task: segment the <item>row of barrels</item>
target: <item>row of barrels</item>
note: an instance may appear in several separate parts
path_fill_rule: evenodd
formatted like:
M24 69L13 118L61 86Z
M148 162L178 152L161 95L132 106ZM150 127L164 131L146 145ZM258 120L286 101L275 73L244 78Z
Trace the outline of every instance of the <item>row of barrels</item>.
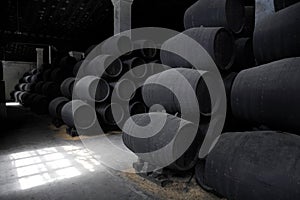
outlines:
M176 68L149 77L146 81L151 84L143 86L142 93L143 99L148 107L158 104L163 106L163 112L153 112L132 116L133 120L126 123L123 130L123 143L142 160L154 166L167 166L172 169L183 171L189 170L195 166L196 179L201 187L229 199L300 199L299 184L300 177L299 170L300 141L299 130L300 108L297 103L300 99L298 94L300 82L299 69L300 60L299 51L294 50L299 48L299 23L300 3L296 3L269 16L257 22L253 37L254 52L257 66L249 69L240 68L241 72L230 74L223 79L227 95L229 112L236 118L248 124L250 128L248 132L231 132L222 134L207 156L199 161L198 153L207 132L207 124L200 124L195 132L193 118L197 113L197 106L189 103L190 99L186 98L182 105L171 91L176 91L179 96L186 94L186 90L174 70L185 76L195 92L201 111L201 116L211 116L214 105L208 100L206 84L202 83L195 69L184 69L179 67L192 68L189 62L168 52L161 52L161 59L162 63ZM237 11L230 20L230 12L226 12L230 5L237 10L239 1L204 1L200 0L186 12L185 21L189 29L183 33L200 43L211 56L220 70L226 69L231 57L227 55L228 46L225 34L207 34L211 32L216 33L229 30L235 35L241 32L238 21L243 17L237 17ZM163 44L168 49L182 48L175 45L180 43L182 35L178 35ZM181 107L187 108L191 113L185 118L180 115ZM172 83L172 90L153 83ZM156 129L160 121L165 121L161 128ZM210 16L220 16L211 22ZM206 27L215 25L227 28ZM220 15L216 15L216 9L220 9ZM267 129L267 131L253 131L259 129ZM290 35L289 39L281 34ZM188 47L186 51L192 53ZM229 16L224 15L224 10Z
M59 96L61 96L60 85L63 80L68 77L72 76L72 72L73 68L76 63L76 59L68 55L60 59L60 61L51 65L49 64L44 64L38 68L33 69L28 72L26 72L15 87L15 90L11 94L12 99L19 102L26 107L30 107L32 111L38 114L48 114L48 106L50 101Z
M132 115L147 112L147 108L140 96L139 90L134 94L130 96L127 96L127 88L132 87L135 89L132 81L127 79L121 81L117 83L110 83L105 80L95 76L87 76L75 82L75 78L69 78L64 81L61 86L61 93L65 96L56 98L49 103L49 113L53 118L61 120L70 127L75 128L79 127L83 129L85 128L75 123L72 107L72 102L81 102L81 106L90 108L86 110L90 110L95 113L96 112L99 123L104 127L105 131L119 130L119 127L126 121L124 107L117 103L109 103L114 89L119 101L129 101L129 114ZM112 107L117 107L118 111L118 116L114 116L112 112Z
M75 110L72 110L72 104L79 105L96 114L92 114L89 116L95 116L105 132L110 131L119 130L130 115L147 112L148 108L144 103L141 97L141 89L131 79L142 79L153 71L153 65L146 62L157 63L157 54L156 50L146 49L139 49L130 53L117 58L111 55L98 53L92 51L97 51L98 46L93 46L86 51L86 59L78 62L73 69L73 74L76 78L71 77L64 80L60 87L62 97L55 98L49 105L49 113L54 118L62 121L71 128L87 129L91 126L86 127L82 127L79 122L77 125L75 118ZM149 44L145 41L139 41L133 45L139 45L138 48L142 48L142 46L153 46L153 44ZM113 115L112 111L112 107L118 108L118 115ZM129 102L129 113L125 113L126 107L125 102ZM110 103L113 95L117 98L116 102ZM88 56L91 52L97 56ZM119 38L119 40L124 40L123 36ZM143 67L137 69L138 65Z
M216 145L204 160L196 165L197 182L204 188L231 199L251 199L256 198L269 199L277 196L281 199L298 199L300 194L298 190L300 177L298 157L300 152L299 147L300 143L299 130L300 108L298 104L300 98L298 94L300 82L299 72L300 57L281 60L239 72L230 87L231 111L235 117L258 125L264 125L268 131L226 133L222 135ZM123 131L123 143L143 160L154 166L167 166L172 169L183 171L189 170L197 163L199 150L207 132L207 126L201 124L193 136L193 118L187 120L174 115L158 112L151 112L133 116L133 120L125 124ZM181 112L173 93L168 92L166 88L147 84L143 87L142 94L146 104L150 107L158 103L162 104L167 113ZM179 68L165 71L160 74L154 75L145 81L154 84L164 81L168 82L167 77L172 78L174 83L173 88L177 93L186 94L184 88L180 89L175 88L182 86L172 71L176 71L189 76L191 83L196 70ZM159 125L158 121L166 121L156 134L151 134ZM194 86L195 91L200 85L198 80ZM196 111L196 107L191 107L189 111ZM201 108L202 99L198 99ZM251 168L246 168L251 162ZM263 189L267 184L268 190ZM186 100L187 105L192 106ZM248 178L242 178L249 174ZM285 133L277 131L290 132Z
M257 64L264 64L259 66L241 71L236 77L232 85L230 101L232 115L264 130L252 132L231 132L223 134L206 158L201 160L195 168L197 182L206 190L229 199L300 199L299 189L300 185L300 165L299 161L300 149L300 128L298 124L300 117L298 103L300 99L298 94L300 81L299 70L300 59L299 54L300 40L299 35L300 31L299 24L300 3L294 1L292 6L286 1L280 2L287 2L287 7L265 17L257 21L254 33L253 41L254 53Z

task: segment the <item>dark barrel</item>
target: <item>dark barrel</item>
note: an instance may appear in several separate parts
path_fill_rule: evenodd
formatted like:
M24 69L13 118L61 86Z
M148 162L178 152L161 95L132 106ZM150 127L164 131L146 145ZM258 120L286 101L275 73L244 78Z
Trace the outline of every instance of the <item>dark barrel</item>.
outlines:
M299 0L274 0L274 5L275 11L278 11L290 6L299 2Z
M236 70L240 70L255 66L255 61L254 56L252 43L252 39L250 38L240 38L235 41L235 43L236 55L234 65L234 69Z
M101 76L103 78L117 78L122 72L123 66L121 60L112 56L108 55L99 55L89 62L85 68L84 71L86 74L87 75Z
M118 35L116 35L101 43L101 53L110 55L115 56L126 54L126 53L131 51L132 49L132 43L130 38L126 36ZM99 51L98 53L100 53Z
M51 77L51 73L53 69L46 69L43 73L43 80L46 81L50 81Z
M147 109L146 105L142 102L137 101L132 103L131 103L129 107L130 114L131 116L144 113L147 113Z
M21 87L23 88L21 89L24 89L24 91L30 92L34 91L35 85L34 83L27 83Z
M30 107L33 103L33 98L37 96L37 94L32 94L27 92L23 92L19 94L18 97L18 101L25 107Z
M30 70L29 74L30 73L32 75L36 74L38 71L35 67L34 69Z
M19 97L22 92L23 91L15 91L14 94L14 99L16 102L20 102L20 101Z
M60 90L60 89L59 85L54 82L45 82L42 87L42 94L50 98L52 98L57 97L61 95Z
M85 76L76 82L74 88L74 94L79 98L83 100L85 100L97 102L102 102L106 101L109 97L111 92L110 85L103 79L99 78L95 76Z
M262 124L274 128L300 134L300 125L299 121L300 117L300 108L299 104L300 100L300 75L300 57L296 58L289 58L241 71L236 77L232 88L231 97L231 105L234 116L238 118Z
M110 83L111 89L114 90L115 93L117 98L120 100L125 101L127 101L131 99L135 93L136 87L135 83L132 80L128 79L124 79L126 78L119 80L118 82L114 82Z
M202 76L209 76L208 72L202 75L198 70L179 68L171 69L152 76L147 79L142 89L142 93L143 99L145 103L149 108L154 105L157 104L163 105L168 113L174 114L181 111L181 106L189 109L191 115L198 114L199 112L202 114L207 115L211 113L211 104L209 92L204 80ZM190 84L197 98L199 106L200 112L195 105L191 103L189 98L184 99L185 101L180 105L173 91L177 91L182 97L186 94L186 90L188 85L185 85L186 80ZM170 89L162 85L166 83L172 83L173 90L171 91Z
M48 108L50 116L54 117L55 118L61 118L61 111L64 105L69 102L69 99L68 99L64 97L58 97L51 101Z
M92 126L93 126L96 121L96 115L95 111L91 106L80 100L74 100L65 104L62 109L61 114L62 119L66 125L70 127L74 127L82 129L88 129Z
M77 76L77 74L83 62L83 60L82 60L78 62L77 62L74 67L73 70L73 76Z
M164 167L168 166L173 169L183 171L190 169L194 166L197 159L198 153L204 137L204 135L201 130L196 128L192 123L174 116L164 113L149 113L145 114L134 115L131 122L127 121L124 126L123 131L123 143L140 158L153 166ZM145 154L150 153L152 154Z
M43 84L46 82L42 81L38 81L40 82L37 82L34 89L35 93L40 94L42 94L42 90Z
M78 62L77 61L74 57L68 55L64 57L60 60L59 65L59 66L63 71L72 73L74 65Z
M61 94L65 97L69 99L73 98L72 97L73 89L75 81L75 78L71 77L66 79L62 82L62 83L60 87Z
M119 123L124 120L124 112L123 108L119 104L113 103L111 104L103 104L96 106L96 110L98 117L98 119L100 123L103 122L106 124L111 125L115 125ZM113 106L115 110L116 108L118 112L115 113L118 114L114 116L112 112L112 106Z
M186 29L194 27L198 27L202 26L207 27L224 27L238 34L242 29L244 25L244 8L241 0L199 0L186 10L184 17L184 24Z
M23 77L23 82L26 83L31 83L31 79L33 75L31 75Z
M66 76L64 71L60 68L54 68L51 72L50 76L50 80L59 84L60 83L64 80Z
M256 60L259 64L263 64L285 58L291 57L295 57L300 56L300 14L300 2L287 8L274 13L267 16L257 22L255 28L253 40L253 45L254 53Z
M36 113L39 114L46 114L48 113L48 109L49 101L47 97L42 95L37 95L33 97L31 106L31 110Z
M188 29L182 33L186 35L197 41L209 54L217 65L219 69L223 70L227 70L232 66L234 59L235 55L234 48L234 40L232 34L225 29L220 27L214 27L210 28L200 27L201 28L196 28ZM189 68L193 66L189 63L182 58L174 54L165 51L161 51L160 57L163 64L173 67L187 67ZM169 47L177 47L178 43L182 36L180 34L166 41L162 46ZM187 51L191 51L191 55L193 53L193 49L187 49Z
M138 49L138 50L143 57L148 58L154 58L156 55L157 54L156 45L153 41L149 40L137 40L136 42L135 40L133 44L134 48Z
M22 84L19 84L15 87L19 87L18 88L18 90L23 91L25 91L26 83L20 83ZM16 88L16 89L17 89L17 88Z
M45 63L43 64L39 67L39 72L41 72L41 73L48 69L50 69L52 67L51 64Z
M135 57L129 60L126 60L123 62L126 70L129 70L133 77L138 78L142 78L146 75L147 71L147 66L140 67L138 66L145 65L146 63L143 59L138 57ZM139 68L136 68L137 67Z
M245 24L242 30L238 35L237 33L237 37L252 37L253 35L255 23L255 6L246 6L244 7L245 11Z
M197 165L196 170L196 180L206 189L210 189L223 196L229 199L241 199L245 200L262 199L283 199L287 200L300 199L300 144L300 137L292 134L269 131L260 131L256 132L244 132L226 133L222 135L212 150L207 156L206 160Z
M31 83L36 83L42 80L43 78L42 79L42 74L39 72L33 75L32 76L30 82Z
M17 95L16 97L19 102L26 107L30 105L32 103L27 100L30 98L31 94L27 92L21 92L18 94L17 92L16 96Z

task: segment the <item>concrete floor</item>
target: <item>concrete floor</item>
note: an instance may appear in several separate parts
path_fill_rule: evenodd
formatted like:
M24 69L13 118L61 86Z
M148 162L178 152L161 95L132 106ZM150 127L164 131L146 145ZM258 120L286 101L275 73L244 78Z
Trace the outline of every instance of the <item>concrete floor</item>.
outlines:
M93 156L92 152L85 149L80 141L66 140L56 136L55 130L50 130L51 119L46 116L38 116L21 107L8 107L8 119L5 123L1 125L0 139L1 143L0 148L0 199L76 199L156 199L156 197L150 195L136 187L137 186L124 179L116 172L107 169L98 162Z

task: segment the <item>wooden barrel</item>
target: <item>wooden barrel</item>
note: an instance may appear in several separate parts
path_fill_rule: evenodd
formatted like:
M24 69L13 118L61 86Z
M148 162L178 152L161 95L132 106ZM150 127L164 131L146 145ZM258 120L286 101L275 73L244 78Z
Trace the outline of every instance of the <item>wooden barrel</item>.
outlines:
M31 83L36 83L42 80L43 78L41 73L39 72L33 75L32 76L30 82Z
M44 71L43 74L43 80L46 81L50 81L51 79L51 73L53 69L48 69Z
M255 61L254 56L252 43L252 39L250 38L240 38L235 41L235 43L236 55L234 63L234 69L239 71L240 70L248 68L256 66L255 65Z
M80 100L74 100L65 104L62 109L61 114L62 119L66 125L70 127L74 127L82 129L88 129L94 125L97 119L95 111L91 106Z
M134 95L135 94L136 86L134 82L132 80L128 79L123 79L117 82L114 82L110 83L110 86L112 90L115 90L115 93L118 99L123 101L127 101L131 99Z
M191 169L194 166L198 156L198 152L202 143L204 137L200 129L197 131L192 123L174 116L163 113L149 113L147 114L141 114L133 116L131 122L127 121L124 126L122 135L124 144L132 151L137 154L137 156L151 165L161 167L167 167L177 170L183 171ZM159 129L160 130L156 130L156 126L158 126L161 121L165 121ZM150 135L154 131L158 133ZM153 120L150 126L151 119Z
M126 36L118 35L116 35L103 42L101 46L101 54L105 54L115 56L126 54L132 50L132 43L130 38Z
M58 84L54 82L45 82L42 87L42 94L50 98L54 98L59 96L61 95L60 90L60 88Z
M59 84L66 78L66 73L60 68L54 68L51 72L50 76L50 80L53 82L55 82Z
M81 99L96 102L103 102L107 100L110 96L111 90L109 84L103 79L99 78L95 76L85 76L76 82L73 90L74 90L76 96Z
M83 62L83 60L82 60L78 62L77 62L74 67L73 70L73 76L75 76L76 77L79 70Z
M242 31L238 34L236 35L239 37L252 37L253 35L255 24L255 7L254 5L252 6L245 6L245 24Z
M33 92L35 87L35 84L33 83L27 83L21 87L23 88L21 89L24 89L24 91L31 92Z
M33 75L37 73L38 72L37 68L35 68L29 71L30 75Z
M43 84L46 82L42 81L38 81L40 82L37 82L34 89L35 93L40 94L42 94L42 90Z
M38 95L36 94L32 94L27 92L23 92L19 94L18 99L19 97L19 102L25 107L30 107L33 103L33 99Z
M295 135L270 131L260 131L256 132L240 132L226 133L221 136L216 144L205 160L196 166L196 180L206 189L214 191L218 194L228 199L241 199L245 200L262 199L300 199L300 159L300 137Z
M125 66L124 66L127 72L129 70L133 77L138 78L144 78L147 73L147 66L141 67L138 66L145 65L146 63L143 59L138 57L135 57L128 60L126 60L123 62Z
M27 76L23 77L23 82L26 83L31 83L31 81L32 75Z
M57 118L61 119L61 111L64 105L69 102L69 99L68 99L64 97L58 97L51 101L48 108L50 116L54 117L52 118Z
M142 102L137 101L132 103L131 103L129 107L130 115L133 116L138 114L147 113L147 109L146 105Z
M196 28L188 29L182 33L186 35L198 42L209 54L216 64L219 69L224 70L228 70L232 65L234 61L235 55L234 46L234 42L232 34L225 29L221 27L211 27L213 28L199 27L201 28ZM171 67L185 67L189 68L193 67L190 63L177 55L170 52L165 51L161 51L161 55L160 53L162 63ZM166 49L178 48L178 42L182 40L182 34L179 34L168 40L163 44L163 48ZM193 55L193 49L189 48L186 51Z
M253 39L253 45L254 53L256 60L259 64L263 64L278 60L285 58L294 57L300 56L300 19L299 15L300 11L300 3L291 6L277 12L269 15L257 21L255 28Z
M224 27L238 34L242 29L244 25L245 20L243 3L239 0L199 0L186 10L184 17L184 24L186 29L203 26L206 27Z
M67 72L72 73L73 69L73 68L77 62L77 60L73 57L68 55L64 57L60 60L59 65L59 66L63 71Z
M300 71L299 64L300 66L300 57L295 58L289 58L241 71L236 77L232 88L231 97L231 105L233 114L238 118L261 124L273 128L300 134L300 126L299 122L300 116L300 106L299 108L300 97L299 93L300 87L300 79L299 75Z
M19 97L19 95L23 92L21 91L15 91L14 94L14 98L15 102L20 102Z
M200 113L204 115L209 115L211 112L211 104L209 92L204 80L202 76L208 76L208 74L202 74L198 71L193 69L177 68L175 69L171 69L152 76L147 79L142 89L142 93L143 99L145 103L149 108L154 105L159 104L163 106L167 112L173 114L181 112L181 106L189 110L192 117ZM186 98L186 101L179 104L178 100L175 95L170 89L160 84L172 82L173 91L177 91L179 95L183 97L186 92L186 84L184 84L184 81L188 81L193 90L194 91L198 101L198 110L196 105L191 104L190 99ZM185 78L183 81L182 74Z
M135 49L139 49L138 50L144 58L153 58L155 57L157 53L156 46L154 42L149 40L136 40L138 41L134 41L133 45Z
M102 78L109 79L114 79L118 78L121 74L123 69L123 66L121 60L112 56L108 55L100 55L96 57L88 63L84 70L85 74L88 75L100 76L100 74Z
M115 125L119 123L124 120L124 112L123 107L115 103L110 104L108 103L105 104L101 104L97 106L96 105L96 110L98 117L99 122L103 121L105 124L110 125ZM118 109L117 115L114 116L112 112L112 107L113 105L115 109Z
M73 98L72 97L73 89L75 82L75 78L71 77L66 79L62 82L62 83L60 87L61 94L65 97L69 99Z

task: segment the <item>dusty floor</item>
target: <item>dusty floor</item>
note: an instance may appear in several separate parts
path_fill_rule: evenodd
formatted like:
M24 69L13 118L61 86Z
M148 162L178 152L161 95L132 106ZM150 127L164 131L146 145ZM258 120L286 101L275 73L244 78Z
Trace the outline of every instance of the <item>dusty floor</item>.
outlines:
M98 199L216 199L216 197L203 191L193 180L188 187L188 191L185 191L186 183L188 179L181 179L166 187L162 188L151 182L135 174L117 172L110 170L105 167L93 156L93 152L86 149L78 138L72 138L66 134L64 128L57 129L51 126L51 119L46 116L38 116L21 107L9 107L8 112L9 118L5 124L1 125L0 142L0 199Z

